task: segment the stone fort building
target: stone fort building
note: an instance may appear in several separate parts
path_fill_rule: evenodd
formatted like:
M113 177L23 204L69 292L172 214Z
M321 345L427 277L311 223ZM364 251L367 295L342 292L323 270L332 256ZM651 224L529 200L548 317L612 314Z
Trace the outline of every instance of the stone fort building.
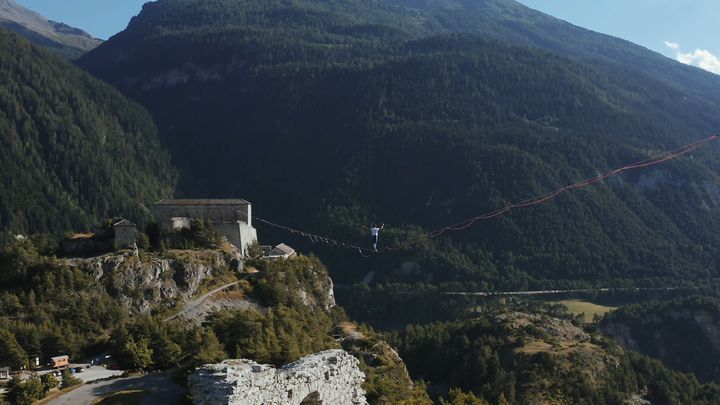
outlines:
M210 221L219 234L223 236L232 244L245 254L249 245L257 241L257 231L252 225L252 218L251 203L241 199L164 199L154 203L152 211L162 233L171 233L185 228L189 228L193 219L205 219Z
M138 232L137 225L126 219L123 219L113 224L114 242L114 249L119 249L132 248L136 247Z

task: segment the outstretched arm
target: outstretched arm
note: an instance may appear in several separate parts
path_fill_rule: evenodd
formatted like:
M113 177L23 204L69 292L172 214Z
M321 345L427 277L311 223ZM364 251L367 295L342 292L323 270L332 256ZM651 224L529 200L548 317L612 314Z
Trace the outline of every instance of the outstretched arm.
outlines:
M383 223L380 228L381 230L384 229L385 224Z

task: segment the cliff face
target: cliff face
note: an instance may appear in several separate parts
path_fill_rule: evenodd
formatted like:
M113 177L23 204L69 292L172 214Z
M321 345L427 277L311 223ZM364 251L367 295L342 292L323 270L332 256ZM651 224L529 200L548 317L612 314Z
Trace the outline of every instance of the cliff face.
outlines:
M232 270L238 270L239 257L237 251L233 254L220 251L206 250L208 251L171 251L162 256L138 256L131 252L115 253L87 259L69 259L68 263L90 273L114 296L133 313L148 313L176 307L178 303L186 301L210 288L233 280Z
M327 312L336 306L333 281L326 272L319 269L313 266L309 266L308 270L313 282L306 286L299 282L294 285L286 285L284 287L288 293L296 293L303 305L320 308Z
M720 356L720 303L716 300L705 298L689 298L665 303L653 303L623 308L606 318L600 326L603 333L613 338L624 347L659 359L667 366L678 371L694 373L701 382L720 382L720 372L717 368L717 360Z

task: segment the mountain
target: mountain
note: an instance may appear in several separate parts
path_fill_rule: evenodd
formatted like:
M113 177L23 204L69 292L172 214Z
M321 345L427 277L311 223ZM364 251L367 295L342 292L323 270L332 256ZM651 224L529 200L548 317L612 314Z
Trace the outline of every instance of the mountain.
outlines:
M50 20L43 16L18 4L12 0L0 0L0 27L16 32L37 44L54 50L69 58L75 58L98 46L102 41L77 28L71 27L63 23Z
M430 382L429 391L437 393L447 391L447 387L456 387L477 397L477 402L457 402L479 404L505 404L668 404L672 403L717 404L720 399L720 387L714 384L700 384L694 376L668 370L657 361L623 349L613 342L595 333L590 333L561 316L538 309L511 310L505 309L491 310L473 320L408 326L403 332L390 335L390 342L396 345L412 376Z
M149 218L148 204L172 193L177 175L167 153L158 142L157 130L151 117L143 107L129 101L110 86L94 78L57 55L32 44L16 34L0 29L0 146L0 196L0 235L47 232L55 234L87 229L106 218L124 216L140 222Z
M613 313L607 315L600 325L601 330L607 335L612 336L624 347L660 359L668 367L682 372L693 373L702 382L720 382L720 370L716 361L720 355L720 300L713 298L696 296L664 302L654 302L624 307Z
M441 2L449 7L407 7L417 5L346 0L318 1L163 0L147 4L125 30L79 60L80 65L147 107L158 122L161 138L181 170L180 193L196 196L240 195L254 202L256 215L293 227L367 246L366 227L374 221L385 222L380 245L394 246L427 231L534 196L709 135L720 127L720 78L680 64L626 42L590 32L533 11L511 1ZM646 285L678 285L717 276L720 237L713 230L720 225L720 182L715 145L684 159L620 176L590 188L569 193L547 204L510 213L504 217L367 260L354 252L306 244L325 259L341 283L354 283L373 270L376 282L429 283L455 289L512 290L531 288ZM303 239L261 227L263 235L303 247Z
M443 29L449 32L475 32L515 44L531 46L548 50L559 54L582 59L590 63L607 64L619 72L627 70L642 73L677 89L691 92L698 96L708 98L716 101L720 100L720 89L716 75L679 63L669 61L666 57L625 40L587 30L529 8L513 0L381 0L386 4L432 15Z

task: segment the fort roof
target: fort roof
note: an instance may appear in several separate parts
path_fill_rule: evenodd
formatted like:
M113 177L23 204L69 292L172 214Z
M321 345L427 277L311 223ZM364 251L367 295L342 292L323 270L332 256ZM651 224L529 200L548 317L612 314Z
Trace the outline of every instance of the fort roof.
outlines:
M283 243L282 243L278 245L273 249L277 249L286 254L290 254L295 253L295 250L292 248L288 246Z
M153 205L248 205L251 203L242 199L162 199Z
M278 258L282 257L287 258L296 256L296 251L292 248L282 243L267 251L264 255L264 257L269 259Z
M137 225L127 219L123 219L120 221L115 223L113 226L117 227L118 226L128 226L133 227Z

